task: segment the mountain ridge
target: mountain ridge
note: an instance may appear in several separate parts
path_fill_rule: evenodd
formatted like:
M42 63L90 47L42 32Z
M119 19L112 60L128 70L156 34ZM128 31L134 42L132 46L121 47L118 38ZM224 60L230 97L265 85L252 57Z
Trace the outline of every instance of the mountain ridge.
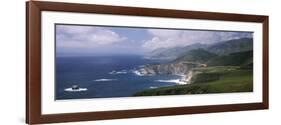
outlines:
M147 54L146 57L152 59L168 59L173 60L181 56L189 51L197 49L203 49L212 53L219 55L226 55L230 53L238 52L243 51L248 51L253 49L253 38L241 38L239 39L235 39L223 41L208 45L206 44L197 43L189 45L183 47L163 48L159 48L152 51Z

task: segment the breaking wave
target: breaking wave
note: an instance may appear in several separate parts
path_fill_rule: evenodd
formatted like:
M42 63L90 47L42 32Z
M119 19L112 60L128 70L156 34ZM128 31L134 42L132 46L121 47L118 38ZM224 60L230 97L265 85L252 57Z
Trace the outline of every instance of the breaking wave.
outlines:
M140 76L144 76L142 73L137 70L134 70L132 71L135 75Z
M116 79L97 79L92 81L101 82L114 81L118 80Z
M127 74L127 71L126 70L116 71L114 70L108 73L112 75L121 74Z
M173 79L169 80L156 80L154 81L161 82L166 82L170 83L183 84L181 85L186 84L188 84L186 82L181 79Z
M154 89L159 87L154 86L150 86L149 89Z
M65 89L64 90L64 91L71 92L78 92L87 91L89 89L85 88L81 88L75 89L71 88L67 88Z

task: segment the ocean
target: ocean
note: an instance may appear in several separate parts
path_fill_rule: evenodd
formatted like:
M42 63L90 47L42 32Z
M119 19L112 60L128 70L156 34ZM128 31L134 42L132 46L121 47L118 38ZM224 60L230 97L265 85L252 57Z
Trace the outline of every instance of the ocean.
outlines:
M56 67L55 94L55 100L74 99L106 98L121 97L131 97L135 93L143 90L150 89L167 86L171 86L176 85L176 80L180 79L180 76L172 75L163 75L145 76L141 76L136 70L148 64L167 63L162 60L155 60L147 59L141 56L96 56L88 57L84 57L56 57ZM79 89L75 90L71 88L74 84L75 85L79 86Z

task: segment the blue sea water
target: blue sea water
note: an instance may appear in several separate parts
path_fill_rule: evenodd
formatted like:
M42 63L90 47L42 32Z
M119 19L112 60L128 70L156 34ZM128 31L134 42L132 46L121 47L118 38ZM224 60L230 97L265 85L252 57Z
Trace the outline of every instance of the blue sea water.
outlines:
M136 70L143 66L147 64L164 63L163 60L154 60L146 59L141 56L94 56L92 57L56 57L56 81L55 85L56 89L55 95L57 100L66 99L74 99L97 98L122 97L130 97L135 93L143 90L161 87L166 86L171 86L176 85L176 83L170 82L163 82L166 80L177 79L181 76L169 75L141 76L136 74ZM78 85L81 91L71 91L72 85Z

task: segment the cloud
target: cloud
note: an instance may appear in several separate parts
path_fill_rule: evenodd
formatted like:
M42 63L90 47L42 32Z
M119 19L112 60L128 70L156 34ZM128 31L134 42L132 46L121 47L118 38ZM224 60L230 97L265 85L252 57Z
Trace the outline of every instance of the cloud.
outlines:
M191 30L178 30L158 29L150 29L149 28L148 33L152 35L152 38L144 42L145 43L141 46L145 49L148 50L153 50L159 48L168 48L191 45L195 43L210 44L218 42L232 39L236 39L244 37L252 37L252 33L246 32L233 32L215 31L211 31Z
M90 48L102 46L109 45L127 40L127 38L122 36L111 30L105 28L90 26L85 26L65 25L57 25L56 28L56 37L57 47L70 48Z

